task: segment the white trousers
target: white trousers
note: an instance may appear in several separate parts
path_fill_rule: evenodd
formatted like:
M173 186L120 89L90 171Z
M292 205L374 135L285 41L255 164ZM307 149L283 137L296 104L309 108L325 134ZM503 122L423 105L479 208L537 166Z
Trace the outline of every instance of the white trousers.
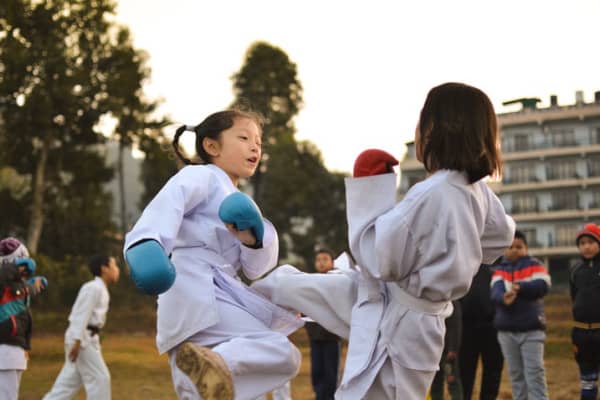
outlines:
M65 345L65 363L56 380L50 392L45 395L43 400L66 400L74 398L78 393L83 385L85 389L87 399L100 400L111 400L111 389L110 374L102 356L99 345L90 344L80 350L79 354L75 362L71 362L67 356L73 344L69 343Z
M263 294L276 304L303 313L331 331L347 339L350 335L350 327L353 319L362 315L353 313L352 307L357 303L357 277L351 273L329 274L310 274L302 272L289 265L282 265L262 279L253 283L252 287ZM423 400L436 372L410 369L392 361L385 347L379 337L369 366L364 373L353 381L349 387L339 387L334 398L338 400L355 400L359 398L366 400ZM354 343L349 343L349 351L369 351L369 348L361 348L361 343ZM351 361L354 357L346 357L346 369Z
M201 346L208 347L222 356L233 376L236 400L252 400L283 385L297 374L300 366L301 355L298 349L290 342L286 336L270 329L263 323L244 310L234 304L218 300L217 304L220 321L215 325L199 332L185 341ZM197 400L201 398L192 382L175 364L176 347L169 351L169 360L175 390L180 400Z
M288 382L282 386L271 391L271 395L273 400L292 400L291 395L291 384L289 380ZM267 400L267 398L266 393L265 395L259 397L255 400Z
M17 400L18 398L19 389L21 377L23 373L23 370L0 370L0 399L7 400Z

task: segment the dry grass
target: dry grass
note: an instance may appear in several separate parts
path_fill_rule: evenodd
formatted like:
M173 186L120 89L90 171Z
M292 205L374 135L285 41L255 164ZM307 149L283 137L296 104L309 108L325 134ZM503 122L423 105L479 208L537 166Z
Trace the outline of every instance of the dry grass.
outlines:
M103 353L112 377L112 391L114 400L176 400L171 383L170 372L166 356L158 356L155 346L153 333L141 334L131 334L109 332L103 335ZM546 299L546 310L549 323L545 354L546 373L551 400L571 400L579 397L579 382L577 366L572 357L570 339L570 300L565 292L550 294ZM38 400L49 390L64 361L63 339L61 334L42 335L38 333L34 337L29 368L23 376L20 393L20 400ZM310 382L310 357L305 332L302 328L292 336L292 341L302 350L303 362L299 375L292 381L292 392L294 400L308 400L314 398ZM505 367L499 399L511 399L510 388ZM83 389L76 399L86 399Z

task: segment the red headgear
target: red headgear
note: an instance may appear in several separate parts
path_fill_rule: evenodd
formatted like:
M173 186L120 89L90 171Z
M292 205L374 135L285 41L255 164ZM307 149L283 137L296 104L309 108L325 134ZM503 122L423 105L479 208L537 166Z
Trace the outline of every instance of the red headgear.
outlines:
M576 240L576 245L578 245L579 241L582 236L589 236L600 244L600 228L598 225L591 223L584 225L583 229L580 230L577 235Z

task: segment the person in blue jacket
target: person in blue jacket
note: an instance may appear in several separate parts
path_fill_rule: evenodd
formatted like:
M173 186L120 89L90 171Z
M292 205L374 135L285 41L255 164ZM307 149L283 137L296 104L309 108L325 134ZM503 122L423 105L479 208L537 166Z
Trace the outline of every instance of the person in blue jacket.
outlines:
M550 276L545 266L538 260L528 255L527 240L522 231L516 230L513 242L493 274L491 282L491 297L496 307L494 324L498 331L498 340L508 367L513 399L517 400L538 399L548 399L544 365L545 318L542 298L547 294L551 284Z

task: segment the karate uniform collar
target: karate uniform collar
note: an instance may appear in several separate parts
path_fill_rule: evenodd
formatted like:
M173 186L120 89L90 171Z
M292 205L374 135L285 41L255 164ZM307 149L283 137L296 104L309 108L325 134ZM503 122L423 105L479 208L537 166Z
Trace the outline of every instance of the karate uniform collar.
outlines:
M213 164L206 164L205 166L211 170L217 175L218 179L222 182L227 182L230 186L236 190L237 190L227 173L219 167Z

